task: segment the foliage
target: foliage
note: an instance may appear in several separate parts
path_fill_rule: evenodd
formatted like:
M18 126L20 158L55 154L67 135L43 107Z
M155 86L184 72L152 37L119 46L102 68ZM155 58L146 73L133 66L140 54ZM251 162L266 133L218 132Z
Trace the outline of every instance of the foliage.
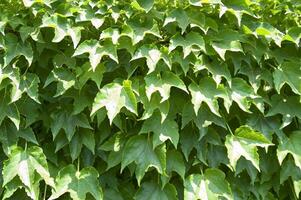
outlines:
M72 199L76 200L93 199L118 200L223 199L298 199L301 188L301 49L301 3L297 0L176 0L172 1L160 0L94 0L1 0L0 5L0 126L1 157L0 198L5 199Z

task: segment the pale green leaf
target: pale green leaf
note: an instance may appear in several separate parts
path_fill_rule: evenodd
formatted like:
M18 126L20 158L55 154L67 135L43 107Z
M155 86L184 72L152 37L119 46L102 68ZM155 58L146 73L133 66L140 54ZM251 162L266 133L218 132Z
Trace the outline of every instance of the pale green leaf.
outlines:
M145 12L149 12L152 8L154 4L154 0L137 0L138 4L143 8L147 11Z
M34 146L24 150L18 147L14 147L11 152L9 156L8 160L5 161L3 171L2 170L3 176L3 185L5 185L13 180L14 177L18 176L24 186L27 193L30 197L34 199L38 199L38 192L35 187L40 180L35 178L36 174L37 174L49 185L53 187L54 186L54 182L49 173L46 158L41 148L36 146Z
M206 52L205 46L205 42L203 38L199 33L195 32L190 32L184 37L183 37L179 34L176 35L171 38L170 41L169 52L173 51L175 49L179 46L180 46L183 48L184 58L185 58L192 52L201 50L204 52Z
M11 33L7 34L6 33L5 40L4 49L5 53L3 58L4 60L4 67L6 67L14 58L22 55L25 57L28 62L29 66L32 64L33 58L33 51L31 46L29 42L22 42L18 41L17 37Z
M219 107L217 99L219 97L224 99L224 103L225 107L229 109L230 104L231 106L231 101L226 92L224 88L220 85L218 86L212 78L207 77L202 79L201 80L199 85L192 83L189 86L189 90L192 96L192 103L194 106L194 110L196 114L197 114L202 102L205 102L208 106L212 112L218 116L220 116L219 111Z
M237 160L242 156L246 159L252 162L252 163L257 170L260 171L259 164L259 159L258 148L256 147L267 147L271 145L273 145L263 134L254 130L247 126L242 126L235 130L235 135L227 135L225 143L228 153L228 159L229 157L231 168L232 166L235 171Z
M225 175L221 170L212 168L210 168L206 170L204 174L192 174L188 177L186 178L185 183L184 195L184 199L200 199L205 200L218 199L221 197L223 197L227 199L233 199L229 183L225 180Z
M103 107L105 107L107 111L110 122L111 124L115 117L120 111L122 107L126 107L130 112L137 113L137 104L136 97L132 90L131 85L131 81L127 80L125 80L123 84L124 85L121 85L117 83L111 83L104 86L97 94L94 100L94 102L92 108L91 115L92 115L97 111Z
M83 27L78 27L72 26L72 24L71 20L70 20L64 16L56 13L56 14L50 16L44 15L43 19L42 20L41 28L45 27L49 27L54 28L54 37L51 41L57 43L63 40L66 36L70 36L72 40L74 48L76 48L81 38L81 29L82 31Z
M108 56L117 63L118 63L118 59L116 47L111 41L106 41L102 44L104 45L100 45L98 41L94 39L90 39L92 40L86 40L79 45L76 49L73 55L73 56L77 56L82 54L87 53L89 54L89 60L93 70L94 71L102 59L103 56Z
M62 195L68 192L73 200L85 200L87 193L90 193L95 199L99 200L103 200L103 193L98 178L99 175L96 169L92 167L87 167L79 171L77 171L73 165L68 165L60 170L58 176L56 177L54 190L52 194L49 199L50 200L57 199Z
M189 18L187 14L184 9L178 8L173 10L172 11L172 12L168 14L168 15L165 20L163 26L165 26L170 23L175 22L178 24L181 29L181 33L183 34L184 33L186 29L189 24Z
M159 74L154 73L150 74L145 77L146 86L146 95L149 100L151 99L152 94L158 91L162 97L161 102L165 101L169 98L170 94L171 87L176 87L188 93L188 92L184 83L180 78L173 73L167 71L162 73L162 76Z

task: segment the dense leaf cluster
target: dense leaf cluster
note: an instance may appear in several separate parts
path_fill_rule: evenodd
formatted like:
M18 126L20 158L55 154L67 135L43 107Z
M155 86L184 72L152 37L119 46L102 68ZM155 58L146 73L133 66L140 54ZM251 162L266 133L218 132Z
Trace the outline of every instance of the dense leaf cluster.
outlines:
M173 0L123 0L0 0L0 127L1 159L0 194L2 199L55 199L156 200L273 199L298 199L301 188L301 49L301 4L299 0Z

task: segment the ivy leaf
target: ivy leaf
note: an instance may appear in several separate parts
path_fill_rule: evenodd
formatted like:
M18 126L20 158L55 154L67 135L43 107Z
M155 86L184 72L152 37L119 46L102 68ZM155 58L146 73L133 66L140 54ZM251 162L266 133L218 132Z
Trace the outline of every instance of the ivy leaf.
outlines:
M192 52L197 50L201 50L204 52L206 52L205 46L205 42L202 36L196 32L189 32L185 37L185 38L178 34L172 37L170 40L169 52L173 51L175 49L179 46L183 47L184 57L185 58ZM194 48L197 47L199 48Z
M185 181L184 198L187 199L202 199L206 200L213 199L218 199L219 197L223 197L226 199L233 199L229 183L225 180L225 175L221 170L212 168L213 169L207 169L204 174L205 175L197 174L192 174L188 177L187 177Z
M112 41L113 45L116 45L118 42L119 37L121 36L118 29L116 28L108 28L104 30L103 30L101 34L100 33L100 38L98 39L102 40L100 39L105 39L110 38Z
M53 96L56 97L63 95L68 89L75 85L75 76L70 70L60 67L62 68L54 68L48 76L45 82L44 87L44 88L46 87L53 82L57 82L57 87L56 94Z
M216 61L214 61L211 63L204 57L206 56L201 55L195 64L195 72L205 69L212 74L212 77L216 83L216 84L220 84L222 80L222 77L224 77L227 81L230 86L232 85L232 78L229 70L227 65L224 63L220 63Z
M98 178L99 175L96 169L92 167L87 167L79 171L77 171L73 165L68 165L60 170L56 178L55 183L55 188L52 194L49 199L50 200L57 199L62 195L68 192L71 198L75 200L86 200L86 194L89 193L96 199L103 200L103 194Z
M70 154L72 161L72 162L79 157L80 154L83 146L83 143L93 154L94 152L95 144L95 140L92 132L88 129L80 129L80 131L73 136L69 144Z
M226 30L224 31L218 35L217 35L212 44L212 46L214 49L223 60L225 60L225 55L226 51L239 52L243 52L243 50L240 42L244 40L243 39L241 35L237 32L229 30Z
M51 129L53 137L54 140L57 136L60 130L63 129L65 132L68 140L71 141L72 138L75 132L76 127L80 127L88 129L92 129L87 118L85 114L82 113L77 115L73 115L67 111L62 111L64 110L52 114L51 117L53 120L51 124Z
M277 70L276 68L273 74L275 88L279 94L280 92L280 91L284 84L286 83L290 86L294 93L301 95L301 86L299 74L301 73L300 65L298 63L292 62L285 62L281 64Z
M179 174L183 180L184 182L185 176L185 171L186 171L184 162L183 157L181 153L175 150L169 150L167 153L167 168L166 170L168 175L171 177L172 175L171 176L172 171L173 171Z
M143 125L140 131L140 133L147 133L152 132L154 133L153 138L153 146L154 148L163 143L167 140L170 140L176 148L179 140L178 126L176 122L173 120L166 118L161 124L159 113L156 112L152 117L144 121Z
M174 200L178 199L177 197L177 193L176 189L173 185L169 184L165 186L163 190L159 187L159 185L153 182L144 182L141 186L141 187L135 195L134 199L137 200L159 200L157 199L164 200Z
M284 36L284 34L270 24L266 22L262 22L258 23L250 23L244 27L247 28L248 32L256 36L256 37L260 36L264 36L268 41L274 41L280 48L282 39Z
M263 134L254 130L248 126L242 126L235 130L235 135L227 135L225 145L227 149L228 153L228 157L230 161L230 164L233 168L235 171L236 164L239 158L242 156L246 159L252 162L252 163L257 170L260 171L259 164L259 155L257 152L257 147L267 147L271 145L273 145Z
M104 86L97 94L94 100L92 107L91 115L92 115L97 111L103 107L105 107L108 113L108 117L111 123L122 107L125 107L130 111L136 114L137 114L137 102L136 97L132 90L131 83L132 82L128 80L124 80L123 85L121 85L117 83L111 83Z
M145 12L149 12L152 8L154 4L154 0L137 0L138 4L143 8L147 11Z
M153 150L152 142L144 135L140 135L136 136L132 136L127 142L124 148L122 156L121 168L121 172L128 165L133 162L135 162L137 166L135 171L137 180L139 185L141 180L148 169L150 167L155 167L158 172L159 173L164 175L165 174L166 166L166 149L165 144L159 146L154 149Z
M11 123L5 123L0 126L0 140L2 144L3 151L4 151L6 155L9 155L11 151L10 147L17 144L19 139L22 138L26 141L37 145L39 144L32 129L28 127L29 128L23 128L19 130Z
M197 27L201 29L205 34L211 29L217 32L218 30L218 25L215 20L211 18L203 13L199 12L200 13L197 13L193 10L189 11L191 12L187 11L187 12L189 16L190 24L191 27Z
M76 48L81 38L81 29L82 31L83 27L73 27L70 20L62 15L60 15L56 13L56 14L50 16L44 15L42 22L41 28L45 27L49 27L54 28L54 37L51 41L57 43L63 40L66 36L70 36L72 40L74 48Z
M189 18L187 14L184 9L179 8L172 10L172 12L170 14L169 13L165 20L163 26L165 26L170 23L174 22L178 22L177 23L181 29L182 30L181 33L182 34L184 33L186 29L189 24L190 23Z
M80 90L85 85L88 80L90 80L94 81L98 88L100 89L100 85L102 81L103 77L103 73L105 72L105 66L101 64L97 66L95 70L94 70L89 62L87 62L81 67L76 69L76 75L78 78L78 83Z
M226 126L224 120L211 112L207 105L202 105L199 109L197 115L194 111L193 106L191 103L186 103L183 108L182 115L182 128L186 126L190 121L193 121L196 125L200 131L201 135L199 139L201 139L201 137L205 135L206 131L206 128L212 124L212 123L226 129Z
M155 47L153 47L145 45L141 47L135 52L135 53L131 60L131 61L139 59L144 57L146 58L146 62L149 69L148 73L150 73L154 71L156 67L157 64L161 58L161 52Z
M15 80L15 87L11 94L12 98L11 102L14 102L21 98L22 94L22 93L26 92L30 98L40 104L38 91L39 89L39 85L40 81L38 76L35 74L31 73L27 73L21 77L21 80Z
M92 40L86 40L79 45L76 49L73 55L73 56L77 56L85 53L89 53L89 59L93 70L94 72L97 66L100 62L103 56L107 55L108 56L117 63L118 63L118 58L117 54L116 47L111 41L106 41L102 44L104 45L100 45L98 41L94 39L90 39Z
M5 53L3 58L4 62L4 67L6 67L15 57L23 55L26 59L28 61L29 67L32 63L33 59L33 51L31 46L30 43L26 42L25 43L18 41L17 37L14 35L10 33L7 33L5 37L5 42L4 47Z
M230 90L231 95L231 99L236 102L241 109L246 112L250 112L249 109L251 105L251 103L255 104L259 109L262 113L263 111L263 104L259 96L255 94L254 89L244 80L240 78L233 78L231 82L231 92Z
M147 33L155 36L159 38L161 38L157 22L154 20L146 20L145 22L139 23L139 21L137 20L130 20L132 21L127 21L125 25L123 26L123 30L121 35L126 36L127 36L132 39L133 46L134 45L135 45L141 41L142 40L143 40Z
M192 96L192 103L194 106L194 110L196 114L197 114L202 102L205 102L209 107L211 111L212 112L218 116L220 116L219 111L218 100L217 102L218 97L220 97L224 99L224 104L228 111L231 104L231 101L228 96L226 92L222 86L217 86L215 82L212 78L207 77L202 79L201 80L199 86L195 83L191 83L189 86L189 90Z
M151 117L156 110L159 110L161 115L161 122L163 122L166 118L168 114L170 108L170 104L168 100L163 102L161 102L161 97L158 93L154 93L149 101L147 97L142 97L141 93L140 96L140 97L144 107L145 112L144 110L142 117L141 116L140 120L145 120Z
M105 18L102 16L101 16L99 12L95 12L93 9L93 4L90 6L88 6L83 9L77 10L78 14L75 20L77 22L91 22L92 25L97 29L98 29L102 26L105 21Z
M145 77L146 87L146 94L148 99L150 100L153 93L157 91L159 92L162 98L161 101L162 102L166 101L169 98L170 94L171 87L176 87L188 93L188 92L184 83L180 78L173 73L167 71L162 73L162 76L159 74L154 73L150 74Z
M18 176L23 184L26 191L29 196L34 199L38 199L38 192L36 186L41 179L36 177L37 175L43 179L47 184L53 187L54 186L54 182L49 173L46 158L41 148L36 146L32 146L25 150L19 147L13 147L8 159L4 163L3 172L2 170L3 176L3 185L5 185L12 181L14 177Z
M22 0L24 5L26 6L24 7L32 7L33 5L33 4L37 3L44 4L51 8L51 4L53 0L43 0L42 2L38 0Z
M18 108L15 103L11 103L10 105L9 96L4 93L1 94L2 98L0 98L0 125L7 116L12 122L13 122L17 129L19 129L20 121L20 114Z
M277 149L277 156L280 163L281 164L289 152L293 156L296 166L300 168L301 170L301 156L300 145L301 147L300 138L300 131L294 131L293 134L292 132L288 138L284 138L280 141L279 141L280 143Z
M290 96L285 98L279 95L273 95L270 102L271 106L271 107L266 115L268 118L268 116L272 116L277 114L281 114L282 116L282 124L280 128L282 128L288 125L292 122L293 117L297 117L301 119L301 113L300 115L301 109L300 97Z

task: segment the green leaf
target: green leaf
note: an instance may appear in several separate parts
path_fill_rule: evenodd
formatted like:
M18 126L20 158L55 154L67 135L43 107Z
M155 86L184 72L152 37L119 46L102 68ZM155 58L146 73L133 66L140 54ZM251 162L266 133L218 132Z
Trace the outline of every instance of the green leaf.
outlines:
M154 0L137 0L138 4L143 8L147 11L145 12L149 12L152 8L154 4Z
M259 109L262 113L263 111L263 103L260 99L260 96L256 95L253 88L244 80L240 78L233 78L231 82L231 92L230 90L231 95L231 99L237 103L240 108L241 109L246 112L250 112L249 109L251 105L251 103L255 104Z
M22 94L22 93L26 92L29 97L35 101L40 104L38 91L39 89L39 85L40 81L38 76L36 74L28 73L27 73L21 77L20 76L21 80L14 79L16 80L12 81L15 83L14 88L11 94L11 102L14 102L21 98Z
M231 101L223 87L221 85L217 86L215 82L212 78L207 77L202 79L201 80L199 84L199 85L192 83L189 85L189 90L191 94L192 98L192 103L194 106L194 110L196 114L197 114L202 102L205 102L213 113L218 116L220 116L219 111L219 107L217 99L219 97L224 99L224 104L228 111L231 104Z
M301 71L299 63L291 62L284 62L274 71L273 75L275 87L275 88L279 94L280 92L280 91L284 84L286 83L290 86L294 93L301 95L301 85L299 73L300 75Z
M215 20L211 18L207 15L204 15L206 14L200 12L196 13L195 10L188 10L187 13L189 15L190 21L190 26L193 27L197 27L201 29L205 34L211 29L215 31L218 31L218 25ZM200 2L199 0L198 2Z
M77 11L78 13L78 14L75 20L77 22L91 22L92 25L97 29L98 29L102 26L105 21L105 18L99 14L102 14L93 10L93 5L85 7L85 9L81 9Z
M117 83L111 83L104 86L97 94L94 100L94 102L92 108L91 115L92 115L97 111L103 107L105 107L108 113L108 117L111 124L115 117L120 111L122 107L125 107L130 111L136 114L137 112L137 102L136 97L132 90L131 85L131 81L127 80L125 80L122 85L121 85Z
M162 76L159 74L154 73L150 74L145 77L146 87L146 95L149 100L151 99L152 94L158 91L162 97L161 102L163 102L169 99L171 87L176 87L188 93L188 92L184 83L180 78L173 73L167 71L162 73Z
M243 52L243 50L241 46L241 41L243 41L243 39L241 35L237 32L230 30L225 29L222 33L221 33L217 35L212 44L212 46L214 49L223 60L225 60L225 55L226 51L239 52Z
M3 185L5 185L12 181L14 177L18 176L23 184L22 187L24 187L28 195L33 199L38 199L39 192L36 183L37 185L42 178L48 185L54 187L54 182L49 173L46 158L41 148L36 146L32 146L25 150L19 147L13 147L8 159L4 163L3 172L2 170L3 176ZM37 174L40 178L36 178Z
M137 166L136 167L135 172L137 181L140 186L140 182L143 177L145 173L149 168L150 167L155 167L158 172L159 173L164 175L165 174L166 166L166 149L165 144L159 146L154 149L152 143L148 137L144 135L140 135L136 136L132 136L127 142L124 148L122 156L121 168L121 172L128 165L133 162L135 162Z
M183 180L183 182L185 178L185 174L186 168L185 170L185 165L182 154L179 152L175 150L169 150L167 153L167 166L166 170L168 175L171 177L173 171L179 174Z
M65 68L54 68L48 76L45 82L44 87L44 88L46 87L53 82L57 82L57 86L56 93L54 96L55 97L61 96L62 95L69 89L75 85L75 83L76 79L74 74L69 70Z
M139 59L145 57L146 59L147 66L149 69L148 73L150 73L154 71L156 67L157 64L161 58L161 52L155 47L153 47L145 45L141 47L135 52L135 53L131 60L131 61Z
M87 53L89 54L89 60L93 70L94 71L100 62L103 56L108 56L117 63L118 63L118 58L117 54L116 47L111 41L106 41L102 44L104 45L100 45L98 41L94 39L90 39L92 40L86 40L79 45L76 49L73 55L74 56L78 56L82 54Z
M261 36L265 37L268 41L274 41L280 48L282 39L284 36L284 34L270 24L266 22L261 22L259 23L251 23L246 26L250 33L251 33L257 37L257 36Z
M72 26L72 22L67 18L64 16L57 13L54 13L56 14L50 16L44 15L43 19L42 20L41 28L45 27L49 27L54 28L54 37L51 41L57 43L62 41L66 36L70 36L72 40L74 48L76 48L81 38L81 29L82 31L83 27L76 27Z
M203 199L201 200L219 199L219 197L223 197L226 199L233 199L229 183L225 180L225 175L221 170L212 168L210 168L206 170L204 174L192 174L188 177L187 177L185 181L184 198L187 199Z
M157 199L164 200L174 200L178 199L177 197L177 193L176 189L173 185L169 184L165 186L163 190L159 187L159 185L153 182L144 182L141 186L141 187L135 195L134 199L137 200L159 200Z
M170 23L175 22L178 24L182 31L181 32L182 35L184 33L186 29L189 24L189 18L187 14L184 9L178 8L173 10L172 11L172 12L168 14L168 15L164 21L163 27Z
M202 55L197 59L199 60L195 63L194 70L196 72L205 69L212 74L212 77L216 83L216 84L220 84L222 80L222 77L224 77L227 81L230 86L232 85L232 78L229 70L227 65L224 63L220 63L216 61L213 61L211 64L208 60L204 55Z
M121 36L118 29L114 28L109 28L105 29L100 35L100 39L99 37L100 41L101 39L105 39L110 38L112 41L113 45L119 44L118 43L119 37Z
M123 30L121 35L126 36L127 36L132 39L133 46L134 45L135 45L145 38L144 37L148 34L150 34L158 38L161 38L157 22L154 20L147 20L144 22L139 22L139 20L129 20L131 21L127 21L123 27Z
M65 132L68 140L71 141L72 138L75 133L76 128L80 127L88 129L92 129L87 118L85 114L82 113L77 115L72 115L70 112L62 110L55 113L54 112L51 116L52 120L51 127L52 134L54 139L56 138L60 130L63 129Z
M23 55L26 59L28 61L29 67L32 63L33 59L33 51L31 46L30 43L26 42L25 43L18 41L18 38L14 35L10 33L5 35L5 42L4 47L5 53L3 58L4 62L4 67L5 67L10 64L11 61L16 57Z
M91 167L87 167L79 171L77 171L73 165L68 165L60 170L57 177L56 177L54 190L52 194L49 199L50 200L57 199L62 195L68 192L71 198L75 200L85 200L88 192L96 199L103 200L103 194L98 178L99 175L95 168Z
M24 7L31 7L34 5L32 4L38 3L48 5L46 6L51 7L51 2L54 0L42 0L44 1L36 0L22 0L24 5L26 6Z
M279 95L273 95L270 103L271 107L266 115L267 116L272 116L277 114L281 114L282 116L282 124L280 128L282 128L288 125L292 122L293 117L299 117L297 118L301 119L301 107L300 98L294 96L284 97L283 97Z
M100 85L102 81L103 77L103 73L105 72L105 66L103 65L98 65L93 71L93 69L89 62L86 62L86 63L81 66L83 67L78 67L76 70L76 75L78 78L78 83L80 90L86 84L88 80L90 80L94 81L98 88L100 89Z
M161 97L158 93L154 93L149 101L145 94L145 97L141 97L143 96L140 94L141 100L143 104L144 108L145 112L144 110L142 117L141 116L140 120L144 120L150 118L156 110L159 110L161 115L161 121L163 122L166 118L169 112L170 106L170 104L168 100L161 102Z
M32 129L28 127L29 128L23 128L19 130L11 123L3 123L0 127L0 141L2 144L3 151L4 151L6 155L10 154L11 149L9 148L13 145L17 144L18 140L21 138L22 138L26 141L38 145L38 142L34 133Z
M0 92L2 93L0 100L0 111L1 109L0 116L0 125L7 116L12 122L13 122L17 129L19 129L20 121L20 114L18 108L15 103L11 103L10 105L9 96L5 93Z
M192 52L201 50L204 52L206 52L205 46L205 42L203 38L199 33L195 32L189 32L185 37L185 38L178 34L172 37L170 40L169 52L173 51L175 49L179 46L180 46L183 48L184 58L185 58Z
M247 126L242 126L235 130L235 135L227 135L226 138L225 145L227 149L231 167L235 170L236 164L239 158L242 156L246 159L252 162L252 163L257 170L260 171L259 164L259 155L257 151L259 149L256 147L267 147L271 145L273 145L263 134L254 130Z
M152 132L154 133L153 138L153 146L154 148L163 143L167 140L170 140L176 148L179 140L178 126L177 124L174 120L166 118L162 123L160 119L159 113L156 113L150 118L144 121L143 125L140 131L140 133L148 133Z
M301 170L301 156L300 145L301 147L300 138L301 138L300 131L294 131L293 134L292 132L288 138L283 138L283 140L281 140L277 149L277 153L278 159L280 163L281 164L289 152L293 157L296 165L296 166L300 168Z

